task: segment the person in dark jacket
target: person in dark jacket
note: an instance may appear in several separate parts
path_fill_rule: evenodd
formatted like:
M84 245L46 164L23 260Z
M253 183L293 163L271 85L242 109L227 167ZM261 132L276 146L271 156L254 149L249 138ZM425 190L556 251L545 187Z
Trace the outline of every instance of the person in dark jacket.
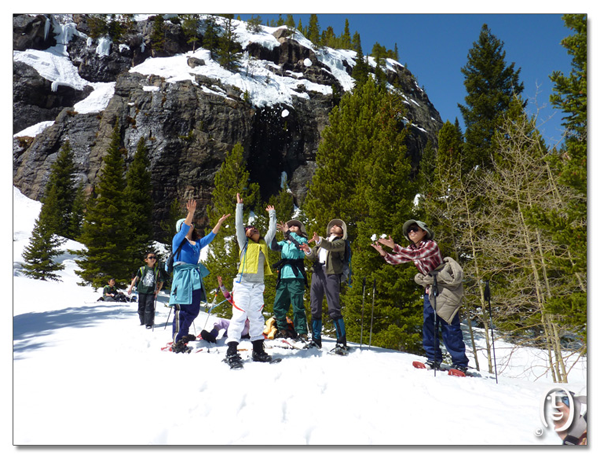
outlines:
M162 287L164 280L162 272L157 264L157 255L153 252L148 252L144 259L146 266L140 267L132 281L127 291L128 295L131 295L134 286L137 286L138 300L138 313L140 320L140 325L145 325L147 329L153 329L155 313L155 301L158 294Z
M308 259L313 260L313 274L311 280L311 293L312 335L309 347L322 348L321 334L322 330L322 307L323 299L327 298L328 312L335 326L337 338L334 353L343 354L348 351L344 321L342 316L340 298L341 280L346 252L347 226L341 219L332 219L327 226L328 238L321 237L315 232L310 242L316 242L316 249L310 249L307 244L303 246Z

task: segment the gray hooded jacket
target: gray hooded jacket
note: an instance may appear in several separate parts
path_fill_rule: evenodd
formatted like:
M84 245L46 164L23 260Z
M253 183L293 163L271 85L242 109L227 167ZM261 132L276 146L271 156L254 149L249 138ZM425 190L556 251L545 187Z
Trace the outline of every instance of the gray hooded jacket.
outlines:
M464 294L463 279L463 269L455 260L450 257L446 257L443 264L438 267L435 271L437 271L438 296L436 298L436 307L438 315L449 324L451 323L458 310L461 305ZM414 279L416 283L427 288L433 285L433 277L429 274L425 275L418 272ZM433 299L430 300L433 308Z

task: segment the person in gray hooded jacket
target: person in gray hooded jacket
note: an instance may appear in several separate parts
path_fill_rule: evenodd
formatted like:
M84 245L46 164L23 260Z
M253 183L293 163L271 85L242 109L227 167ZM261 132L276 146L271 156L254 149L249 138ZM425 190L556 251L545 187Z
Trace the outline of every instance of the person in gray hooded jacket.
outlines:
M408 247L404 248L394 242L391 238L385 239L381 238L372 245L384 258L387 263L395 265L400 263L413 262L419 271L415 278L416 283L425 287L423 317L423 346L428 359L425 365L431 368L439 368L442 361L442 355L437 338L438 331L435 326L442 328L442 339L451 356L454 368L463 372L468 370L468 360L460 326L460 321L457 313L463 297L462 276L462 268L451 258L442 258L440 250L434 239L434 233L424 222L416 220L407 220L403 226L403 234L411 243ZM430 298L433 282L433 271L437 277L437 294L434 301ZM386 252L380 244L384 245L392 249L392 253ZM435 320L436 313L442 320ZM432 302L435 306L435 312L433 307Z

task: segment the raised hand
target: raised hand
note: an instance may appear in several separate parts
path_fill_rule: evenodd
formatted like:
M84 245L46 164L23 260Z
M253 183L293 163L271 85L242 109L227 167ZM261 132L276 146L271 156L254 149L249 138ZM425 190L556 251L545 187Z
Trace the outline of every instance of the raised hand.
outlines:
M271 205L269 205L266 207L266 211L276 210L275 209L275 207Z
M186 204L186 206L188 213L195 213L195 212L197 205L197 201L193 199L189 199Z
M243 199L241 197L239 193L237 193L237 203L239 204L243 203Z
M382 248L378 242L373 243L375 244L371 244L371 245L375 250L379 252L380 255L385 256L386 254L385 250Z
M382 238L379 238L378 243L382 244L390 248L394 249L396 245L391 236L386 239Z
M277 223L277 229L285 234L288 230L289 229L287 223L279 222L281 223Z

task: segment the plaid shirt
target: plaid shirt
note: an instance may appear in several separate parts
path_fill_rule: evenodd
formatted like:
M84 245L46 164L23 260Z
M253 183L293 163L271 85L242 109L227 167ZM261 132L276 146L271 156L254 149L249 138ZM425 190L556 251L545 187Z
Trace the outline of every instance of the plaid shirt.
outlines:
M424 240L416 244L412 244L405 249L396 243L393 253L387 253L384 257L387 263L394 265L413 261L420 272L425 275L439 266L443 261L438 245L434 240Z

